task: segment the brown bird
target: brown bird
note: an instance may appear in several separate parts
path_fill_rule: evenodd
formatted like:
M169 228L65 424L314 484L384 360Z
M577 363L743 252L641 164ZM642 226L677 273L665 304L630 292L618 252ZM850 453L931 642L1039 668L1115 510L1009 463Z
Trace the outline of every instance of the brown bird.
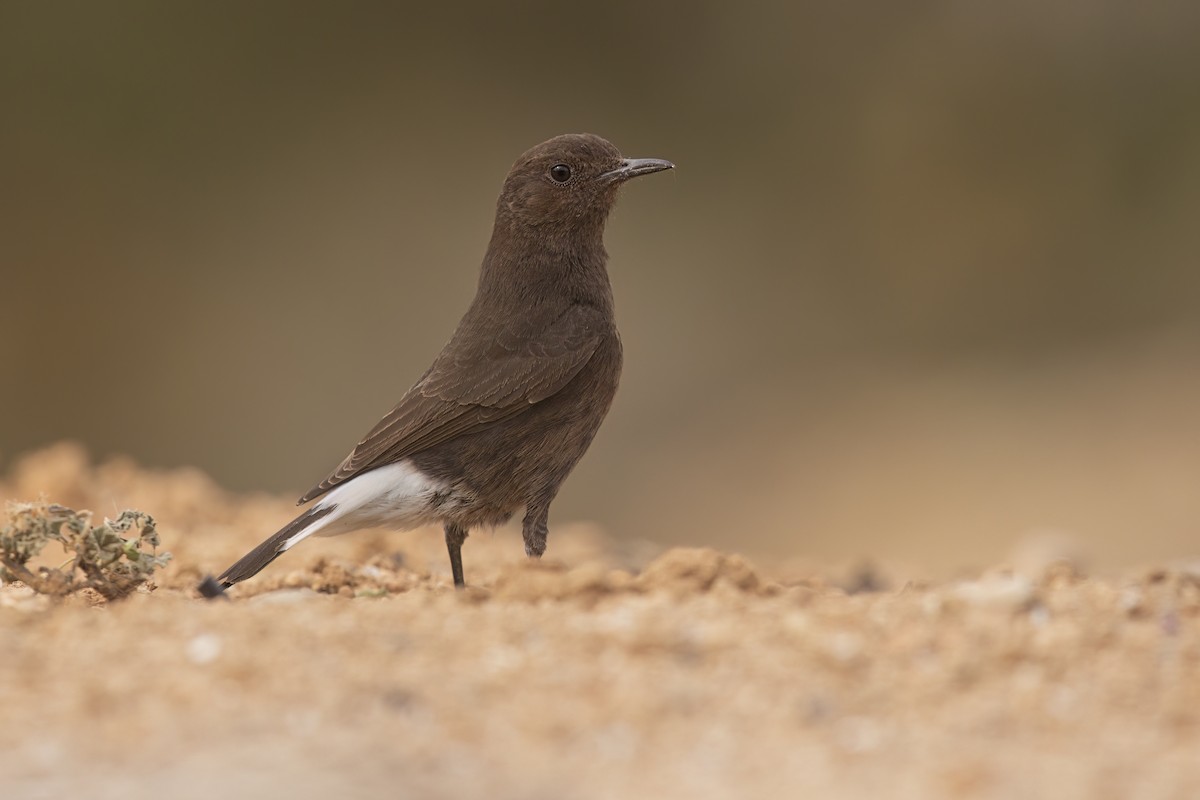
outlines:
M303 495L299 502L319 501L226 570L218 579L207 578L200 588L207 597L256 574L277 557L310 535L330 536L372 526L404 530L432 523L443 524L455 586L464 586L461 549L470 529L503 523L522 507L525 550L530 557L540 557L546 548L549 507L565 479L591 443L615 396L622 364L622 348L615 321L602 232L620 186L630 178L675 167L661 159L625 159L610 142L591 134L560 135L527 151L515 162L500 191L491 241L483 261L476 296L450 340L425 373L329 476Z

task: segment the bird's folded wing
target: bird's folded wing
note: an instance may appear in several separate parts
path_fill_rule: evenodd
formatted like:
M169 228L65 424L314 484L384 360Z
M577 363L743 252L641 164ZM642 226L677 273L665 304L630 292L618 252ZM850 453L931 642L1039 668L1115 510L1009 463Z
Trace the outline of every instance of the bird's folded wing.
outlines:
M585 366L608 331L603 314L586 306L573 306L554 317L532 314L509 325L490 338L469 330L459 330L425 375L367 435L329 476L307 492L298 502L308 502L358 474L393 462L516 414L560 391Z

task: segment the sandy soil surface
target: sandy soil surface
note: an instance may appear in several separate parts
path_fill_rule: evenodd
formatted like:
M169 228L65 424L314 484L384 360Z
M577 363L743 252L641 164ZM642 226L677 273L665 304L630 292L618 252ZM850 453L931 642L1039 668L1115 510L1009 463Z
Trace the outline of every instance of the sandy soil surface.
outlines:
M1176 564L1093 577L1056 558L1029 559L945 582L923 583L800 563L754 564L735 554L619 543L586 526L557 525L547 561L527 563L515 531L472 536L464 552L470 589L453 591L438 532L373 533L304 545L220 602L200 601L191 587L203 573L221 569L293 513L290 498L229 495L194 471L148 472L120 460L93 468L82 453L65 445L21 460L0 486L0 498L52 501L109 515L132 506L154 514L174 560L153 589L110 604L84 594L53 601L17 584L0 587L0 790L5 798L320 798L704 798L813 796L847 798L1200 798L1200 569Z

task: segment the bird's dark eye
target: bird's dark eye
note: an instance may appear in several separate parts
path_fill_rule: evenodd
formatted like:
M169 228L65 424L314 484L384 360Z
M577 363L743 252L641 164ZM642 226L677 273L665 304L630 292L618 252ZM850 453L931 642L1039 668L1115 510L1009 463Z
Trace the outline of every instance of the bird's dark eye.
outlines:
M553 180L559 183L565 183L570 180L572 173L571 168L565 164L557 164L551 168L550 173Z

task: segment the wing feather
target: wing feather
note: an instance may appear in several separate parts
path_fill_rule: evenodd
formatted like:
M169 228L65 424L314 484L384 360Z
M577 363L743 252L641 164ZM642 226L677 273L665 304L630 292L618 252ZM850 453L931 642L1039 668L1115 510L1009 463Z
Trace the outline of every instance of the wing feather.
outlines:
M605 316L596 308L574 305L555 315L534 313L510 323L491 336L484 336L465 320L429 370L377 424L331 474L303 495L299 503L309 502L350 478L513 416L557 393L581 371L609 330Z

